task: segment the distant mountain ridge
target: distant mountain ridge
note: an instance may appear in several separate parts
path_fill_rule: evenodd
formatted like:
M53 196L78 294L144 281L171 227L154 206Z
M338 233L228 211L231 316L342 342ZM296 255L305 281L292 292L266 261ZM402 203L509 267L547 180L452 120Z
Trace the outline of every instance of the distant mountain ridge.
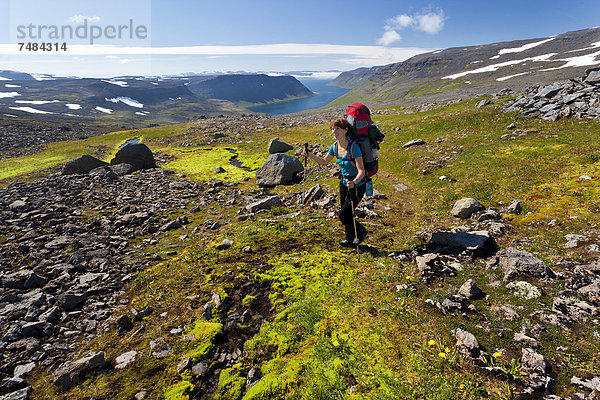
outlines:
M403 62L365 69L359 69L343 73L330 84L355 89L340 99L342 101L359 98L363 101L379 101L384 102L401 100L419 102L430 99L446 100L462 96L470 97L495 92L503 88L521 90L531 85L542 84L584 75L586 70L600 65L600 27L564 33L552 37L495 43L486 45L452 48L421 54Z
M0 71L0 117L21 117L42 120L96 119L138 124L152 124L186 122L200 115L239 114L244 112L246 105L264 104L312 96L312 92L293 76L270 76L263 74L231 75L201 75L177 77L123 77L108 79L84 78L54 78L50 76L36 77L28 74L11 71Z
M246 75L221 75L201 78L197 77L193 78L188 87L191 92L197 95L207 98L214 98L226 100L234 102L263 103L285 100L293 98L309 97L314 94L293 76L269 76L262 74L257 75L251 75L253 79L248 79Z

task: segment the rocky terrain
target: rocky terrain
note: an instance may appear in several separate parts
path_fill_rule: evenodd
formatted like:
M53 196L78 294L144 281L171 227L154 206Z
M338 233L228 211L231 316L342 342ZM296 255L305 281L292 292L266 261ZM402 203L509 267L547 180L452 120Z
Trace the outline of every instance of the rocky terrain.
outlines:
M66 360L65 355L76 349L80 340L87 341L106 331L126 332L132 328L131 322L140 320L154 311L150 308L128 310L123 288L135 275L161 257L140 258L140 252L149 251L166 232L181 229L182 241L190 233L185 227L198 209L216 203L235 204L240 198L235 184L223 185L223 181L215 180L199 184L185 179L182 175L158 168L131 175L116 167L109 169L101 167L87 175L53 175L33 183L14 182L0 190L0 225L2 233L0 268L2 277L2 295L0 302L1 359L2 389L4 393L24 388L24 392L29 392L24 376L37 366L56 372ZM57 384L68 388L78 382L69 377L69 372L56 374ZM97 358L79 364L79 373L91 368L101 368L105 361ZM217 228L222 222L206 222L206 232ZM132 247L131 243L137 236L144 237L143 243ZM255 329L234 336L251 336ZM227 310L231 306L226 302L219 309ZM228 352L223 357L232 360ZM251 195L245 201L254 201Z
M10 158L33 154L42 150L45 144L60 141L64 141L76 139L82 139L87 137L96 136L116 129L118 127L100 127L92 125L80 124L62 124L42 123L26 119L0 118L0 160Z
M375 195L362 201L357 213L371 232L365 244L356 249L338 250L336 168L309 164L306 171L298 157L301 143L310 142L309 150L323 154L330 144L327 120L344 112L339 108L280 116L201 117L178 134L153 138L147 142L165 150L153 155L151 162L138 164L117 154L110 165L86 156L61 167L62 171L31 182L13 180L0 190L0 399L93 397L118 398L124 392L137 399L279 398L289 393L308 399L326 395L402 398L460 395L465 398L594 399L600 396L599 331L600 282L597 183L599 157L591 143L598 139L598 72L592 69L578 78L528 88L523 95L507 89L482 99L372 110L379 126L386 134ZM220 179L223 169L211 164L212 179L194 179L168 168L169 162L203 146L230 149L243 160L242 149L266 162L239 181ZM22 139L13 150L30 144Z
M600 73L600 69L587 70L584 79L571 79L566 81L556 82L546 86L534 86L527 88L524 94L509 102L504 105L505 111L518 111L522 115L528 117L538 117L546 120L555 121L561 118L585 118L600 119L600 113Z

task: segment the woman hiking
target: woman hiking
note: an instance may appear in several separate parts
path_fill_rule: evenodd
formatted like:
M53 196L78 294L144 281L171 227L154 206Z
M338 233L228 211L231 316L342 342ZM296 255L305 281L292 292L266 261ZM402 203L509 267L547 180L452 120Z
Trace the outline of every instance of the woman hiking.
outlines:
M363 156L359 146L356 142L351 142L348 136L350 128L350 125L346 119L342 118L331 120L330 126L334 137L336 141L329 149L325 157L321 157L311 152L304 149L303 154L321 165L327 165L335 156L340 167L341 177L339 186L340 202L341 208L339 214L339 218L345 229L345 239L339 242L341 246L348 247L356 246L362 242L368 233L367 229L353 218L354 211L358 204L365 194L365 170L363 160ZM348 148L352 143L352 149Z

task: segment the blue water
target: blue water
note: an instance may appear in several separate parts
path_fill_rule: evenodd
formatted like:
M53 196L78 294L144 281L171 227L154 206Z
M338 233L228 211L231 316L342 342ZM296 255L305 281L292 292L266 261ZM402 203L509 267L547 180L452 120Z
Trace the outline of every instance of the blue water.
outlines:
M284 114L302 111L322 107L349 91L350 90L326 85L333 80L309 79L299 79L305 86L313 92L318 94L312 97L272 104L258 106L249 108L252 112L265 113L272 115Z

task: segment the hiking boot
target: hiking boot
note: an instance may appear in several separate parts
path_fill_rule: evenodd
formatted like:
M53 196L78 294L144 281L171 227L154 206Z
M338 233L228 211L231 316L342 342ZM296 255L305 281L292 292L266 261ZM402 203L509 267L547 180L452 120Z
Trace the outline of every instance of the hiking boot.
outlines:
M353 245L354 240L350 239L345 239L339 242L340 246L345 247L352 247Z
M367 229L362 226L361 227L359 234L358 232L358 237L353 240L352 243L353 245L357 245L363 242L366 237L368 233Z

